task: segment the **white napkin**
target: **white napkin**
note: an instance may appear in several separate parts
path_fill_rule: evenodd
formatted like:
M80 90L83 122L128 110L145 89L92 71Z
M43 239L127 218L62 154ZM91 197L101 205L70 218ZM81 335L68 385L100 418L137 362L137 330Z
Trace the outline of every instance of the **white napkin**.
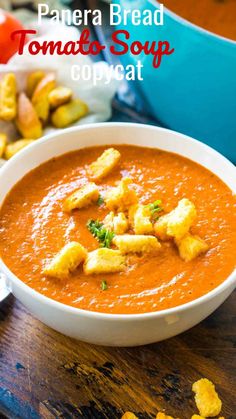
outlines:
M104 62L93 63L89 57L81 55L71 56L48 55L44 56L41 53L35 56L29 54L25 51L23 55L15 54L6 65L0 65L0 78L5 72L12 71L16 74L19 90L24 89L25 80L27 74L35 69L44 69L47 71L54 71L57 75L57 84L64 85L70 87L74 93L74 97L78 97L85 101L88 105L90 113L73 125L78 125L105 121L109 119L111 115L111 101L118 87L118 82L113 77L109 84L105 84L106 78L106 73L108 70L108 64ZM41 42L44 40L61 40L63 43L67 41L78 41L80 33L75 27L66 26L60 23L53 23L48 19L44 19L41 25L39 26L34 14L24 9L21 9L14 15L21 20L27 29L33 29L37 30L37 39ZM102 78L95 86L92 81L73 81L71 78L71 66L75 64L82 66L86 64L93 67L98 67ZM0 132L6 132L13 141L16 137L16 133L13 124L5 123L0 120ZM47 127L44 131L45 134L56 129L52 127Z

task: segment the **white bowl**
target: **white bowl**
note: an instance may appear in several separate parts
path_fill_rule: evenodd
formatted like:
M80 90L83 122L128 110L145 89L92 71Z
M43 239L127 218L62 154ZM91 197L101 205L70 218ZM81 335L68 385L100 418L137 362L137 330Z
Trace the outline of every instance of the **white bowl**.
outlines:
M7 278L8 285L15 296L40 320L47 325L68 336L99 345L120 346L131 346L142 345L163 340L176 335L192 327L204 319L223 303L236 286L236 270L219 286L207 294L193 301L178 307L156 312L141 314L120 315L100 313L83 310L68 306L43 296L25 284L11 272L4 263L0 260L0 269ZM25 174L45 161L68 152L89 146L116 144L131 144L156 148L177 153L190 159L209 169L226 183L232 191L236 193L236 168L226 159L218 153L204 144L178 133L160 128L136 124L118 123L105 123L78 127L61 131L47 136L37 141L11 159L0 172L0 204L4 200L7 194L17 181L21 179Z

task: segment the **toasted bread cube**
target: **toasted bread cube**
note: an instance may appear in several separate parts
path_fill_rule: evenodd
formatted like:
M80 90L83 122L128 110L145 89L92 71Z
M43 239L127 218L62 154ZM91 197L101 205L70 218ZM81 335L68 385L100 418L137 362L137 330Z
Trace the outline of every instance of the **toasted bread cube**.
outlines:
M32 99L32 103L39 118L41 120L45 123L48 120L50 104L49 106L49 94L55 87L55 75L52 73L48 73L38 84L33 94Z
M114 237L113 240L113 244L115 244L118 248L122 254L133 253L155 253L159 251L161 246L156 237L152 236L144 235L132 235L127 234L123 235L119 235Z
M84 264L84 271L86 275L95 274L102 274L119 272L125 270L125 263L126 259L119 251L106 248L101 248L96 250L89 253L86 260Z
M114 223L114 233L118 235L123 234L127 231L129 227L129 223L127 218L125 214L123 212L119 212L115 217L114 215L113 225Z
M156 419L175 419L173 417L165 414L166 413L160 412L156 415Z
M45 73L43 71L39 70L33 72L28 75L26 83L26 93L29 98L31 98L37 86L41 80L45 77Z
M88 183L82 187L71 194L64 202L63 206L63 210L66 212L70 212L75 209L80 209L86 207L91 204L97 201L99 197L99 192L98 188L96 184L91 182L92 183Z
M104 218L103 223L104 226L107 230L112 231L116 234L124 234L128 229L129 225L128 220L126 216L123 212L119 212L116 216L112 211Z
M169 238L173 237L178 240L185 236L188 231L195 220L197 215L195 206L189 199L183 198L185 199L180 200L177 207L169 213L159 218L159 219L155 224L154 229L156 234L160 239L165 240Z
M7 73L3 78L0 84L0 119L2 119L5 121L10 121L14 119L16 115L17 111L16 96L17 92L16 79L14 74L12 73Z
M99 158L88 167L88 172L91 177L95 180L99 180L103 178L109 174L118 163L120 159L121 155L120 154L117 150L113 148L110 148L105 150Z
M6 134L2 133L0 133L0 157L1 159L3 155L7 144L7 138Z
M18 99L18 109L17 114L16 125L20 133L24 138L29 139L36 139L42 136L42 126L40 121L35 110L30 101L24 93L20 93Z
M107 208L113 211L118 211L123 212L129 209L130 206L137 203L138 198L134 190L129 187L132 183L131 179L127 178L123 178L119 183L117 187L112 188L109 190L107 192L104 199Z
M180 201L179 201L178 205L174 211L172 213L170 218L169 219L167 229L167 233L168 235L176 238L177 240L183 237L189 230L191 226L195 220L197 215L195 205L189 200L185 198Z
M110 231L114 231L114 217L115 215L113 211L112 211L108 213L105 217L103 221L103 224L104 228Z
M161 216L154 225L154 229L156 236L160 239L164 241L169 239L171 237L167 235L167 230L169 218L171 213Z
M140 204L130 207L129 214L129 218L133 227L135 234L141 235L144 234L151 234L153 231L153 226L151 220L151 212L149 206L145 205L141 205Z
M71 273L79 266L79 264L85 260L87 256L87 252L85 248L81 244L77 242L70 242L64 246L61 250L44 269L43 273L48 276L53 277L60 279L64 279L68 278Z
M192 390L195 394L195 401L198 409L201 416L206 417L212 417L217 416L220 412L222 407L222 403L216 391L213 383L206 378L202 378L193 384Z
M70 88L62 86L58 86L49 93L49 103L51 108L55 108L64 104L68 102L72 97L72 91Z
M125 412L122 417L121 419L138 419L136 415L131 412Z
M76 122L87 114L89 110L87 104L79 99L75 99L73 100L67 104L60 106L52 113L51 118L52 124L57 128L64 128L71 124Z
M190 418L193 419L206 419L201 416L196 414L195 414ZM219 419L220 419L220 418L219 417Z
M7 160L8 160L16 154L21 150L30 144L34 142L34 140L26 139L22 139L15 142L11 143L8 144L5 149L5 153L4 155Z
M194 259L201 254L207 251L209 248L208 244L203 240L199 237L195 235L192 235L189 233L179 240L175 240L178 247L180 256L184 261L188 262Z

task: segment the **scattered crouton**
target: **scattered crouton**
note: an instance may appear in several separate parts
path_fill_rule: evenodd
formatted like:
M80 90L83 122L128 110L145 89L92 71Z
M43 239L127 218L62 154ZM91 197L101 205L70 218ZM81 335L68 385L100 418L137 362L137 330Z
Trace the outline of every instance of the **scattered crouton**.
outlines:
M180 200L177 207L169 213L159 218L157 222L155 223L154 228L156 234L160 239L165 240L172 237L176 238L177 240L182 238L189 230L191 226L195 220L197 215L195 206L189 199L183 198L185 199Z
M103 178L109 174L118 163L120 159L121 155L120 154L117 150L113 148L110 148L105 150L102 154L95 162L91 163L89 167L88 168L88 172L90 176L91 177L95 180L99 180Z
M126 412L126 414L125 412L121 419L138 419L136 415L134 413L130 412Z
M195 235L190 235L192 234L188 233L181 239L176 241L176 243L178 247L180 256L184 261L188 262L194 259L201 254L207 251L209 248L208 244L203 240L199 237Z
M33 72L28 75L26 83L26 93L29 98L31 98L37 86L41 80L45 77L45 73L43 71L39 70Z
M218 396L217 392L216 392L214 384L206 378L202 378L193 384L192 390L195 394L195 401L198 409L201 416L206 417L212 417L217 416L220 412L222 407L222 403Z
M72 97L72 90L69 88L62 86L58 86L49 93L49 103L51 107L51 108L55 108L64 104L68 102Z
M61 249L61 250L45 268L44 267L43 273L48 276L53 277L60 279L64 279L68 278L70 273L74 271L82 261L84 261L87 255L87 251L80 243L76 242L70 242Z
M96 250L89 253L86 260L84 264L84 271L86 275L93 274L102 274L119 272L125 270L125 258L119 251L106 248L101 248Z
M3 155L7 144L7 138L6 134L2 133L0 133L0 157L1 159Z
M52 73L48 73L37 85L32 97L32 103L39 118L41 120L45 123L48 119L50 106L48 97L50 92L55 88L55 75Z
M130 188L131 183L132 185L132 180L128 178L123 178L119 183L117 187L112 188L108 190L104 198L105 203L108 209L112 210L113 211L118 211L123 212L129 209L130 206L137 203L138 198L134 190Z
M17 110L16 97L16 89L17 91L16 83L16 79L14 74L12 73L7 73L3 78L0 84L0 119L2 119L5 121L10 121L14 119L16 115Z
M151 234L153 231L153 226L151 220L151 212L149 207L150 206L137 204L130 207L129 214L129 218L134 230L135 234L141 235L144 234Z
M30 139L22 139L12 143L10 143L6 146L5 150L4 157L8 160L21 150L30 144L34 142L34 140Z
M36 139L42 136L42 125L32 104L25 94L23 92L19 94L18 100L16 125L20 133L24 138L28 139Z
M72 193L64 202L63 206L63 210L66 212L70 212L75 209L80 209L86 207L99 199L99 192L98 188L96 184L91 182L92 183L88 183L84 186Z
M175 419L173 417L165 414L166 413L160 412L156 415L156 419Z
M112 231L116 234L123 234L128 230L129 226L128 220L126 216L123 212L119 212L116 216L111 210L111 212L107 214L103 221L104 228L105 228L110 231Z
M152 236L144 235L132 235L126 234L124 235L119 235L114 237L113 240L113 244L115 244L119 249L122 254L133 253L155 253L159 251L161 246L159 242L156 237Z
M76 122L87 114L89 110L87 104L79 99L74 99L68 103L60 106L52 113L51 117L51 121L53 125L57 128L64 128L71 124Z

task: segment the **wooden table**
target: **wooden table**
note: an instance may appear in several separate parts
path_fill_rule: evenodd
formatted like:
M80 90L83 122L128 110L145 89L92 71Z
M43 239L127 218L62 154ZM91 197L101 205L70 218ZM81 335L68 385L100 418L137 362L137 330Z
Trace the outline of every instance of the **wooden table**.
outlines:
M0 306L0 418L5 415L10 418L80 418L113 419L120 418L123 412L129 410L135 412L139 418L154 418L159 408L180 419L190 419L193 413L197 413L191 390L191 384L201 377L207 377L215 383L223 401L223 414L226 419L236 419L236 291L215 313L199 325L178 337L159 343L139 348L109 348L92 346L66 337L45 326L28 313L22 305L11 296Z

